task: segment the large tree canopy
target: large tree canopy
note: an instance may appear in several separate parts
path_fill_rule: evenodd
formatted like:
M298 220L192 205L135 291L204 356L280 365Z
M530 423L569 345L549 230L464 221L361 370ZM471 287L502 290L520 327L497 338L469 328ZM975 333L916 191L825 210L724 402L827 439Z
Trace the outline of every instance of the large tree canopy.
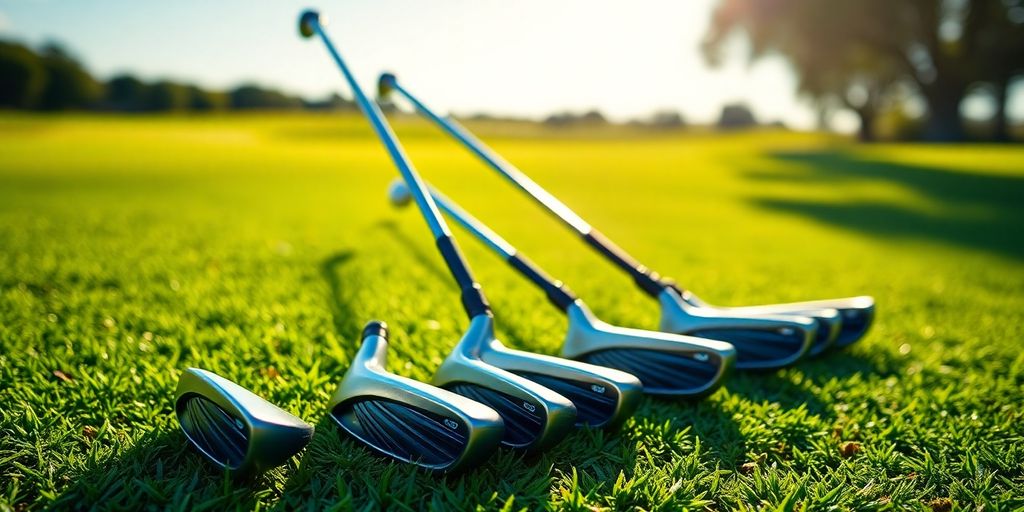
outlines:
M873 117L893 84L903 81L912 84L929 109L925 136L935 140L959 140L965 137L959 105L972 83L1002 80L1004 84L1021 71L1024 52L1024 0L860 0L856 2L834 2L822 0L720 0L704 45L705 54L711 62L718 62L725 43L733 32L744 32L750 40L753 60L772 52L785 56L798 74L801 91L820 101L835 101L857 112L862 122L861 136L870 137Z

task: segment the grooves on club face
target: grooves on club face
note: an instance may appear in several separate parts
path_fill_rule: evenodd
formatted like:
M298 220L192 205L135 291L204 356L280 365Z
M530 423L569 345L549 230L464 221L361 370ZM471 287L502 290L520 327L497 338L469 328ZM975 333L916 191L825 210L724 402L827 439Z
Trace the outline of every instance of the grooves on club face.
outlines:
M192 394L181 397L178 404L179 423L186 436L207 457L229 469L237 469L242 464L249 447L249 433L241 419L234 417L218 405L198 394Z
M345 432L377 453L433 471L448 473L458 472L482 462L498 448L504 431L503 421L495 411L482 404L440 388L387 372L388 328L384 322L371 321L363 329L361 345L329 403L329 416Z
M808 348L808 333L787 328L776 329L711 329L688 332L686 335L727 342L733 345L737 350L736 368L741 370L756 369L771 370L786 366L799 360Z
M836 308L842 317L842 327L835 344L836 348L841 348L846 347L856 342L865 336L873 321L875 312L875 306L873 298L869 297L861 297L854 299L860 302L859 307L850 307L846 308L840 307Z
M314 427L233 382L211 372L196 368L187 368L180 377L175 395L175 410L181 429L194 447L217 466L243 474L263 471L281 465L304 448L312 438Z
M696 398L707 395L716 390L722 381L720 368L723 362L715 360L715 356L708 356L703 361L682 354L656 350L618 348L597 351L583 355L577 359L596 365L618 369L637 376L641 380L645 392L654 395L691 397Z
M815 357L820 355L835 347L842 328L842 318L838 310L830 309L811 311L806 315L812 318L817 322L817 332L809 350L808 355Z
M457 419L440 415L405 404L377 398L362 398L337 405L330 414L342 429L382 454L427 467L447 467L454 463L465 451L469 440L466 433L470 427Z
M446 389L486 405L495 410L503 420L505 425L505 432L502 441L503 446L514 449L526 449L537 440L544 431L546 420L544 413L544 409L540 404L510 396L504 393L475 384L466 382L456 382L445 386Z
M518 375L548 388L568 398L577 407L577 415L576 426L602 427L610 424L613 418L618 411L620 396L615 386L602 386L595 384L567 379L561 379L546 375L523 371L513 371Z

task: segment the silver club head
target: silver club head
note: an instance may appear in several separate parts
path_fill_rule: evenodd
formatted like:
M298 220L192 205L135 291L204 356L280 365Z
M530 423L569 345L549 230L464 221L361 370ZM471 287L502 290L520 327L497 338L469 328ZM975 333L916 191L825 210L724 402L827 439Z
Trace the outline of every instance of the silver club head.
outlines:
M675 397L700 397L708 395L717 389L733 366L736 358L736 351L730 343L660 332L626 328L611 325L598 319L581 300L577 300L566 309L569 325L562 356L625 371L638 377L643 384L644 391L648 394Z
M626 372L608 367L507 348L496 338L479 347L479 357L486 363L537 383L569 399L577 410L576 425L600 428L617 426L632 414L640 403L643 393L643 385L637 377Z
M568 398L527 378L485 362L482 356L495 341L492 319L489 315L481 314L472 318L468 329L460 341L439 368L433 380L433 384L480 402L494 409L504 419L505 431L501 444L505 447L535 452L551 446L561 440L570 430L576 421L577 409Z
M759 306L743 306L739 307L717 306L705 302L688 290L681 290L675 289L686 302L707 311L726 316L769 316L786 315L809 316L817 323L817 333L811 343L811 348L807 350L807 354L813 356L820 355L835 347L843 330L843 315L839 309L827 307L815 308L811 307L801 308L792 308L778 307L786 304L774 304Z
M177 387L175 408L180 427L193 446L214 464L241 474L262 472L282 464L305 447L312 438L314 427L231 381L215 374L198 368L188 368L181 376Z
M386 372L388 340L387 326L382 322L370 322L363 331L361 347L328 405L330 418L344 431L378 453L434 471L450 473L470 468L484 461L498 448L504 433L503 421L496 411L480 403L446 390Z
M843 348L856 342L866 334L872 324L875 313L875 299L870 296L853 297L778 304L731 308L723 308L728 311L742 314L763 315L804 315L818 318L820 311L834 310L838 312L840 324L833 348ZM703 306L702 302L691 294L685 298L689 302Z
M737 351L736 368L743 370L770 370L782 368L796 363L807 353L817 334L817 321L809 317L792 315L757 316L739 315L695 306L685 301L675 289L666 286L657 296L661 307L660 331L725 341L733 345Z
M849 338L852 334L854 341L861 337L866 329L857 326L858 320L856 312L847 314L853 324L845 330L846 334L844 337L844 315L842 310L825 305L829 303L839 305L844 303L849 306L859 298L785 304L777 304L736 307L715 306L704 301L690 291L676 288L684 300L691 305L721 314L741 316L756 316L793 315L810 317L818 322L818 330L808 354L812 356L818 356L839 345L840 338ZM873 310L873 300L869 297L864 297L870 301Z

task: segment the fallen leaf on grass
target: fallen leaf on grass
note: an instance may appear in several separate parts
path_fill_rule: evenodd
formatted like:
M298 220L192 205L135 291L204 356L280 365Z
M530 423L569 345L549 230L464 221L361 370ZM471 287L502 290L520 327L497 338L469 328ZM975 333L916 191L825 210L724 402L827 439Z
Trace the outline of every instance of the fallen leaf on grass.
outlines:
M52 373L57 378L66 383L71 383L74 379L66 373L60 370L53 370Z
M853 456L861 451L861 447L860 443L854 442L847 442L842 444L840 448L840 453L844 458L848 458Z
M949 498L937 498L928 502L928 506L935 512L949 512L953 507L953 501Z

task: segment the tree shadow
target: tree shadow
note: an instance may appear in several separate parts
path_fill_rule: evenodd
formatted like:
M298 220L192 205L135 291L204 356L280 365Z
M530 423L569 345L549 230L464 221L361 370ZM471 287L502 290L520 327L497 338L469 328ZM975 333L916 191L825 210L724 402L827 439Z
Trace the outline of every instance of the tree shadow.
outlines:
M841 202L757 197L751 199L755 204L764 208L802 215L827 223L877 236L911 238L917 238L982 250L1016 259L1024 259L1024 239L1019 229L1024 222L1024 177L963 172L935 166L922 166L868 159L838 150L811 152L770 152L769 157L787 165L780 171L751 170L743 174L746 178L764 182L818 183L839 187L849 183L874 181L899 185L940 206L928 212L906 206L877 200L858 200Z

